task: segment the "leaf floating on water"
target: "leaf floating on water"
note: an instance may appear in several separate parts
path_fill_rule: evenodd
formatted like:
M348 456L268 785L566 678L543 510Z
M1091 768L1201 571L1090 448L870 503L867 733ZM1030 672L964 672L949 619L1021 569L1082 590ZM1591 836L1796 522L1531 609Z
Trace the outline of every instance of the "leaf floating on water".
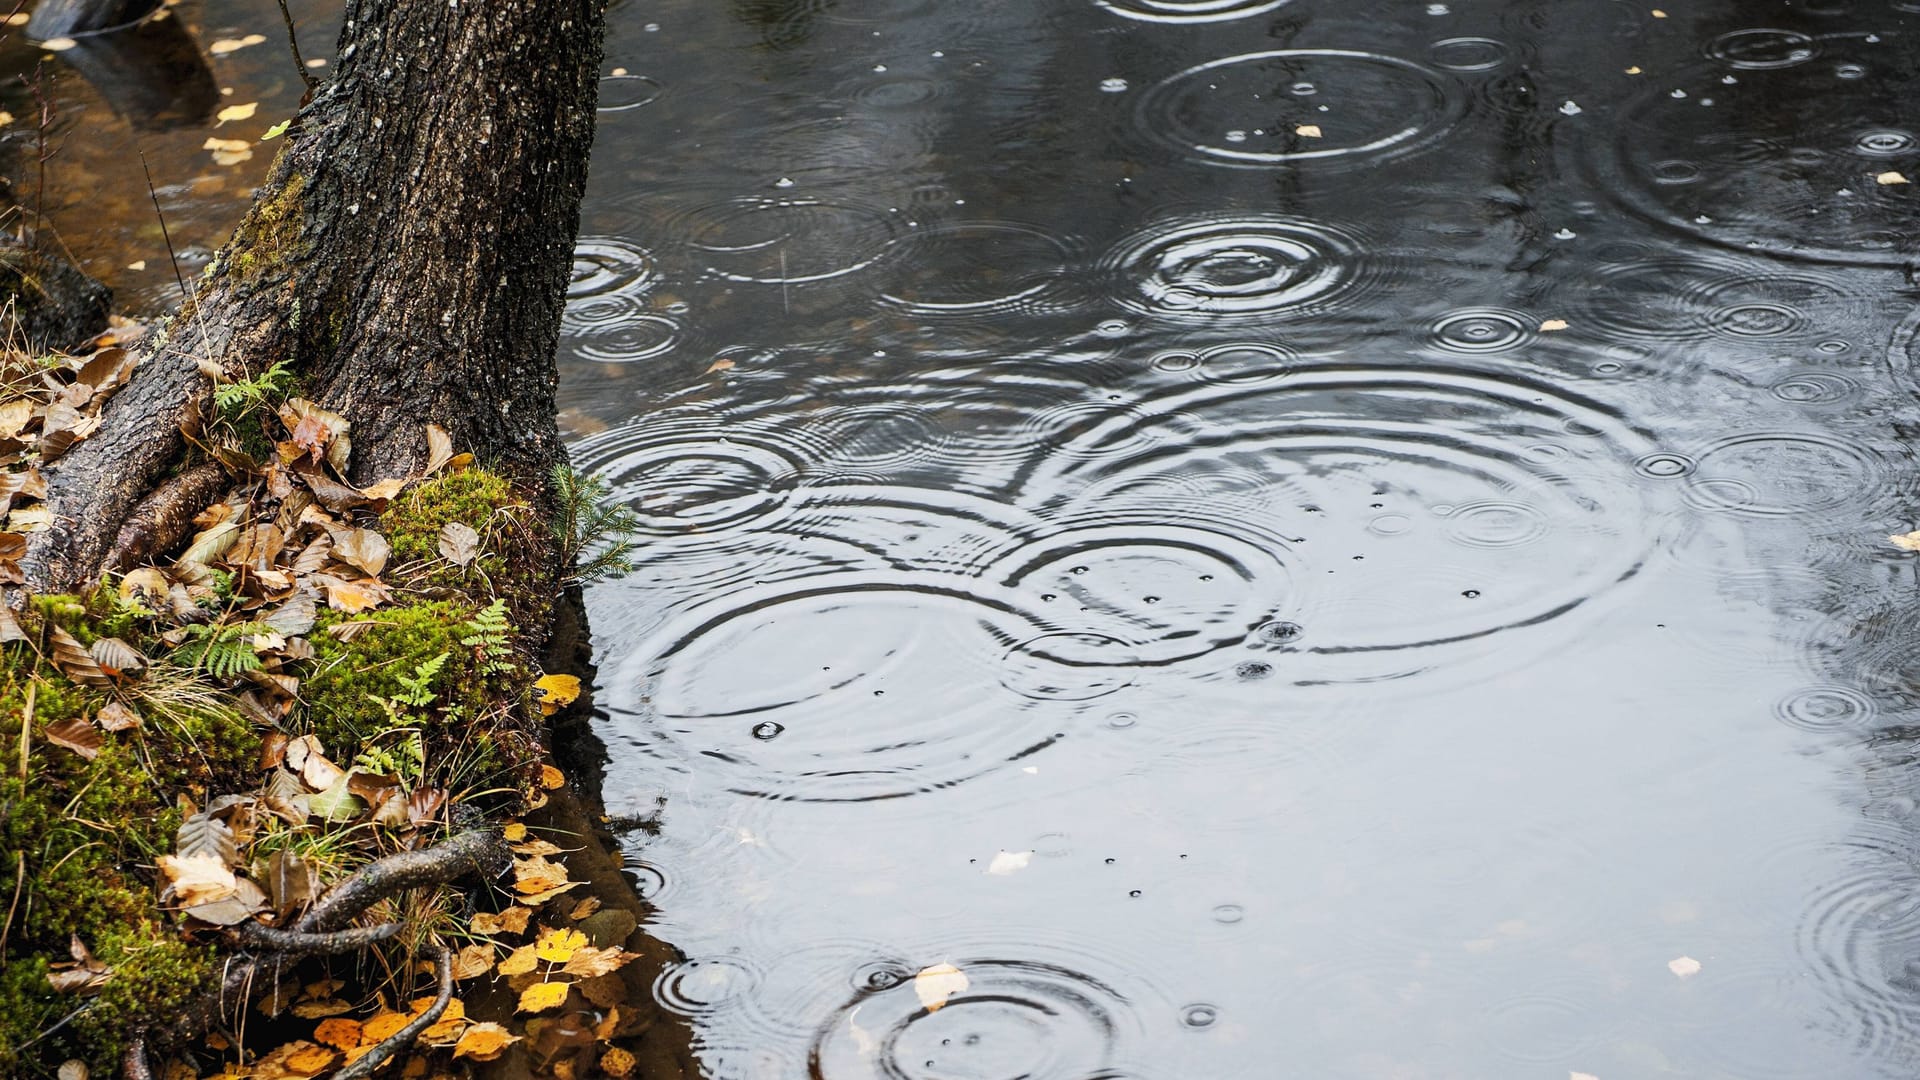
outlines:
M537 957L550 962L563 963L571 959L576 952L587 945L587 937L578 930L543 927L540 932L535 947Z
M1542 321L1539 326L1539 330L1543 332L1550 332L1563 331L1569 328L1567 320L1555 318Z
M914 990L923 1007L930 1013L936 1012L946 1004L953 995L964 992L970 984L967 976L959 968L947 963L942 963L922 969L914 978Z
M1893 535L1888 537L1889 542L1894 546L1902 550L1910 552L1920 552L1920 529L1903 535Z
M255 115L259 105L258 101L224 107L216 115L216 126L229 122L249 119Z
M1682 956L1668 962L1667 967L1675 976L1684 979L1699 973L1702 969L1702 963L1688 956Z
M563 674L544 675L533 684L540 695L539 702L543 715L552 715L578 698L581 688L580 680L575 676Z
M224 166L231 166L251 159L253 155L251 143L246 140L221 139L210 137L203 144L202 148L212 152L214 163Z
M269 141L285 133L291 125L291 119L286 119L272 126L261 137L261 141Z
M211 55L218 56L227 55L240 49L263 43L267 40L265 36L260 34L249 34L242 38L234 39L220 39L210 43L207 50Z
M55 37L42 42L40 47L51 52L62 52L70 50L76 47L78 42L70 37Z
M525 945L516 949L505 959L500 962L497 967L498 973L504 976L527 974L537 969L538 963L535 946Z
M986 873L990 875L1006 876L1026 868L1029 864L1034 853L1032 850L1020 852L1008 852L1003 850L996 854L991 861Z
M357 1021L350 1019L337 1017L324 1020L317 1026L314 1037L317 1041L343 1051L350 1050L360 1045L362 1038L362 1025Z
M497 1023L485 1022L471 1025L456 1044L453 1054L454 1058L465 1057L482 1062L494 1060L509 1046L523 1037L511 1035L508 1029Z
M1912 182L1899 171L1887 171L1876 175L1875 180L1880 185L1885 186L1910 184Z
M1306 124L1295 127L1295 135L1307 138L1323 138L1323 133L1322 128L1318 125Z
M565 1003L572 984L561 982L541 982L528 987L522 992L516 1012L541 1012L557 1008Z

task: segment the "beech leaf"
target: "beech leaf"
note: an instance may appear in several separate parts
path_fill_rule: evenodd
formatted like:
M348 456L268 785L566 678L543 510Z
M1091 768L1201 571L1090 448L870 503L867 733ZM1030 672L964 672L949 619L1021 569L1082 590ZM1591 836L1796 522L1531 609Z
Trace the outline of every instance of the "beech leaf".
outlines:
M941 963L923 969L914 977L914 991L923 1006L929 1013L936 1012L945 1005L953 995L964 992L970 984L969 979L959 968L947 963Z
M457 521L447 523L442 529L438 542L439 553L450 563L463 568L469 566L478 556L480 538L478 532L468 525Z
M43 733L49 742L69 749L89 760L94 759L104 745L104 735L88 720L77 717L70 717L47 726Z

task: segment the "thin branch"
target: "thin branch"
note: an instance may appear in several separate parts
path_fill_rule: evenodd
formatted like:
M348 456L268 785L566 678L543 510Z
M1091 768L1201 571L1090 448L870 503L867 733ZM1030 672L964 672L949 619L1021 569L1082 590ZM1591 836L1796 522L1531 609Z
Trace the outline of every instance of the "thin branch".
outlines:
M139 153L149 191L169 254L170 262L183 299L183 304L191 301L191 295L178 266L177 258L157 195L147 160L143 150Z
M313 94L318 84L317 80L312 76L303 59L298 45L294 22L286 0L278 0L278 5L286 28L290 50L298 72L306 86L308 98Z
M302 933L323 932L342 928L375 903L406 889L447 884L476 871L491 874L503 868L511 860L503 838L496 830L474 830L458 834L434 847L386 856L364 866L322 898L292 928Z
M453 992L452 958L450 950L444 945L439 948L436 964L438 979L438 989L435 1001L427 1010L393 1035L336 1073L333 1080L364 1080L389 1059L407 1049L423 1031L437 1022L449 1005Z
M236 929L242 945L262 951L274 953L277 959L314 955L331 955L360 950L396 936L405 928L403 923L387 923L369 927L361 927L322 933L311 933L267 927L256 923L245 923Z

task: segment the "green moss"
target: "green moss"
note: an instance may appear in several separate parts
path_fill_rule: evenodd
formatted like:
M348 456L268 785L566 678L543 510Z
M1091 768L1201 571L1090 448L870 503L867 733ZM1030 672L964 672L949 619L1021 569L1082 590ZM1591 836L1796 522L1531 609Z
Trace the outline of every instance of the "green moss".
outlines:
M308 247L303 237L305 178L295 173L269 198L255 205L236 232L231 249L231 267L242 280L277 268L303 255Z
M470 717L483 709L491 698L489 680L481 675L472 649L461 643L475 608L463 603L439 601L381 609L357 617L324 611L312 637L315 650L315 669L301 687L311 725L325 747L345 751L394 723L383 701L399 700L409 689L402 681L439 656L447 657L430 684L437 695L434 708L408 710L431 723L448 708L465 709ZM367 627L344 641L329 629L348 620Z
M148 722L140 732L109 734L93 760L46 740L47 726L94 714L107 700L102 692L68 682L21 646L0 648L0 740L7 766L0 780L0 897L20 896L8 926L4 973L0 973L0 1074L40 1075L68 1057L82 1057L99 1070L109 1070L128 1018L164 1015L205 985L212 972L210 955L156 920L156 895L149 868L171 848L181 815L174 796L242 783L258 741L234 715L168 705L145 708ZM86 1002L54 992L46 979L47 957L64 958L74 936L114 971L100 995L59 1032L35 1042L55 1021ZM102 637L73 597L40 600L41 610L79 636ZM17 768L30 686L33 706L26 777Z
M438 560L438 542L445 525L456 522L468 525L484 536L493 528L498 512L526 506L507 479L488 470L472 468L440 476L412 488L393 502L381 517L378 528L392 545L394 559L399 562ZM498 567L499 556L490 551L479 561L493 560Z

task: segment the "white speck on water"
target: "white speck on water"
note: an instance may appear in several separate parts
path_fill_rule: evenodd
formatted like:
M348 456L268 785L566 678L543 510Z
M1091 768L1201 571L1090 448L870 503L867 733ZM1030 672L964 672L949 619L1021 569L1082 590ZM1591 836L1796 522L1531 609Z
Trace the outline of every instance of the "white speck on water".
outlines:
M1721 80L1722 84L1730 85L1737 84L1738 80L1736 76L1730 74L1724 76Z
M1877 34L1868 34L1864 39L1865 42L1870 43L1878 43L1883 39Z
M1450 10L1447 4L1441 3L1432 3L1427 6L1426 11L1431 16L1443 16L1449 14Z
M1693 219L1696 224L1710 224L1713 220L1710 216L1703 214L1697 216Z
M1563 227L1557 231L1553 235L1556 239L1563 240L1569 240L1575 238L1577 234L1569 228Z
M1125 78L1112 77L1103 80L1100 84L1100 89L1105 92L1114 93L1123 92L1128 89L1128 82Z
M795 182L790 178L786 177L782 177L775 182L773 186L776 188L789 188L793 187Z
M1697 102L1703 107L1711 107L1714 103L1714 99L1710 98L1702 98Z
M1245 141L1247 137L1247 133L1243 130L1236 130L1225 132L1225 138L1228 142L1232 142L1236 143Z
M644 25L643 30L650 33L657 32L660 30L661 26L657 23L648 23Z
M936 50L930 53L930 56L934 58L944 58L945 54L943 50Z
M1684 99L1689 95L1682 89L1677 88L1671 91L1670 96L1676 99Z
M888 69L886 65L882 64L876 64L872 70L877 73L885 73Z
M1569 99L1560 107L1558 111L1567 116L1573 116L1581 114L1583 111L1577 103Z

